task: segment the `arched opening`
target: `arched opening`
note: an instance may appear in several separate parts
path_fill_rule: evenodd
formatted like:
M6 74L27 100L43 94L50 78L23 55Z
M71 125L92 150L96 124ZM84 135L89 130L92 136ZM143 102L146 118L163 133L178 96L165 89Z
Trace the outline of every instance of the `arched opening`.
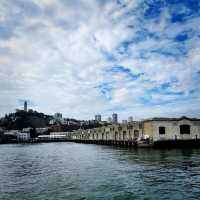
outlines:
M109 132L106 132L106 140L108 140L108 138Z
M134 137L136 140L139 136L139 131L138 130L134 130Z
M119 133L119 139L121 142L121 133Z
M115 132L115 140L117 140L118 134L119 133Z
M123 131L123 140L125 140L126 136L126 131Z

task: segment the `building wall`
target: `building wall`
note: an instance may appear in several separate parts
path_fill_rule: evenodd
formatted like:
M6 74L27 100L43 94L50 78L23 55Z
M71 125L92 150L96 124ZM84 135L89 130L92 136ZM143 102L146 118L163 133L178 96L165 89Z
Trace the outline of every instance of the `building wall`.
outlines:
M17 134L17 139L20 141L28 141L30 138L30 133L23 133L21 132Z
M143 131L144 135L148 135L153 141L154 137L154 129L152 121L146 121L144 122L143 123Z
M158 121L144 122L144 133L149 135L154 141L165 140L171 140L180 139L184 140L191 139L196 139L196 138L200 139L200 121L192 121L184 119L183 120L177 121ZM190 125L190 134L180 134L180 125ZM159 127L165 127L165 134L159 134Z
M96 140L105 140L122 141L135 140L138 138L142 138L146 136L150 136L149 137L152 141L167 140L171 140L180 139L184 140L189 139L200 139L200 121L195 121L184 119L180 120L173 120L175 121L168 120L164 121L154 120L144 121L142 125L138 122L131 123L124 125L126 124L115 124L103 127L96 128L88 130L79 130L75 131L72 135L73 139ZM190 127L190 134L180 134L180 125L185 125L183 124L191 126ZM165 134L159 134L159 127L165 127Z
M130 123L125 125L123 124L113 125L96 128L88 130L79 130L74 132L73 134L73 138L75 139L94 140L106 140L123 141L134 140L142 136L143 132L140 126L139 127L139 123L134 123L130 124Z

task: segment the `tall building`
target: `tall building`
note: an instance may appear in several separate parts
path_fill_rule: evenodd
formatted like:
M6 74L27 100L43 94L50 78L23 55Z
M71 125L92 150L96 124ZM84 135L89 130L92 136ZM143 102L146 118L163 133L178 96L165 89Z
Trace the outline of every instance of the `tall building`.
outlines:
M102 115L99 114L95 115L95 121L96 121L100 122L101 120L101 116Z
M24 101L24 111L27 112L27 101Z
M129 118L128 116L128 122L130 122L128 123L133 122L133 117L131 115Z
M61 121L62 119L62 113L55 113L54 115L54 119L58 121Z
M128 123L127 120L122 120L122 124L127 124Z
M115 113L113 113L112 116L112 122L114 123L118 123L118 115Z
M110 117L108 117L107 121L108 123L112 123L112 118Z

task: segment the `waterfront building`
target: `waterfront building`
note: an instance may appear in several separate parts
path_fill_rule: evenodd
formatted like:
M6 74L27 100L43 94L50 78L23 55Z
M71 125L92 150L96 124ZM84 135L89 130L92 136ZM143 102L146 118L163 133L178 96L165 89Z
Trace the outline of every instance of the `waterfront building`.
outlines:
M52 125L56 122L55 119L51 119L49 122L49 125Z
M50 130L50 128L48 127L44 127L46 128L36 128L36 130L37 134L41 135L44 134Z
M61 121L62 119L62 113L55 113L54 115L54 119L58 121Z
M20 141L29 141L30 139L30 133L26 132L18 132L17 135L17 140Z
M11 136L17 136L17 134L21 131L17 130L5 130L4 133L4 135Z
M193 142L198 145L200 140L200 119L192 118L183 117L179 118L154 118L141 121L134 121L129 123L119 124L112 124L92 129L86 130L77 130L72 133L72 139L78 140L91 143L99 143L120 144L127 145L131 143L141 147L147 147L155 145L160 144L164 141L169 142L173 145L177 141L182 142L178 144L186 144L189 140L189 143Z
M24 111L27 112L27 101L24 101Z
M30 133L30 131L34 128L28 127L27 128L23 128L22 131L24 133Z
M118 123L118 115L115 113L113 113L112 116L112 121L114 124Z
M96 115L95 116L95 121L100 122L101 122L101 116L102 115L98 114Z
M200 139L200 119L184 117L180 117L182 118L156 118L148 119L143 121L143 130L144 134L149 136L155 143L155 141L176 140L193 140Z
M62 140L62 141L64 140L71 139L71 133L69 132L51 132L50 135L40 135L37 137L39 141L55 141Z
M140 122L135 123L131 124L114 124L106 126L96 128L92 129L84 130L79 129L79 130L73 132L72 137L74 139L85 140L106 141L113 141L117 142L128 141L135 141L143 135L142 130L140 127Z

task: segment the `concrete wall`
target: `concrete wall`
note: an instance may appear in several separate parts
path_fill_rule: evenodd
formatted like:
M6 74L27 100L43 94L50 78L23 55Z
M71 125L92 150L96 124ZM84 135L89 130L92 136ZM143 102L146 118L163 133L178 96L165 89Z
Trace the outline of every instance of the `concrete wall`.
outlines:
M177 121L152 121L144 122L144 133L149 135L154 141L167 140L171 140L180 139L184 140L191 139L200 139L200 121L192 121L184 119L183 120ZM180 134L180 125L190 125L190 134ZM165 127L165 134L159 134L159 127Z
M184 119L180 120L165 120L167 121L161 120L152 120L140 122L135 122L127 124L119 124L106 126L92 129L88 130L80 130L74 131L72 135L72 139L85 140L94 141L92 140L101 141L133 141L146 135L149 136L149 137L151 141L172 140L179 139L183 140L192 139L200 139L200 121L195 121ZM180 134L180 125L184 125L182 124L190 125L190 134ZM159 134L159 127L165 127L165 134Z
M133 122L135 123L123 124L111 125L104 127L97 128L86 130L79 130L74 132L72 137L73 139L90 140L95 140L114 141L125 141L134 140L142 136L143 132L143 131L139 122Z

